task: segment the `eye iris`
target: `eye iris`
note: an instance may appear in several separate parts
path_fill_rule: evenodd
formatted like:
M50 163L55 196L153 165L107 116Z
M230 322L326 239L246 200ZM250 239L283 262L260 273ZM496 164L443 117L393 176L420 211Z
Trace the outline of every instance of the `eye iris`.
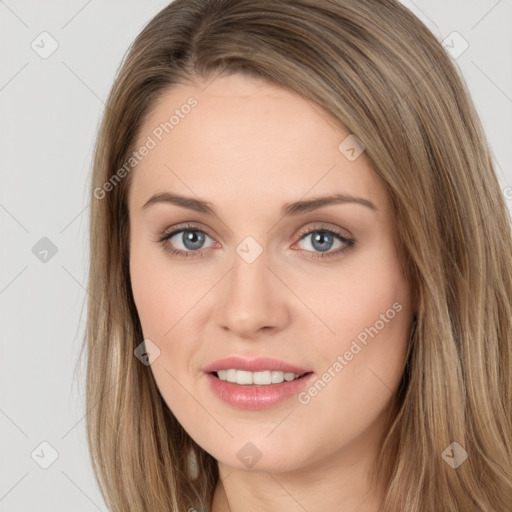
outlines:
M204 234L196 231L184 231L182 238L185 247L190 250L197 249L204 243Z
M326 232L318 232L312 236L312 244L314 248L324 252L328 250L332 247L333 240L333 236L330 234ZM316 245L319 241L320 243L325 242L326 238L330 242L327 247L323 245L318 246Z

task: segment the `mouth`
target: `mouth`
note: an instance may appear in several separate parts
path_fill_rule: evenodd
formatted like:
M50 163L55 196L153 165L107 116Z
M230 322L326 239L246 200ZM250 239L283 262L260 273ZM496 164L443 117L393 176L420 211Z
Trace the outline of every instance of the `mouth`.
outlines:
M293 398L311 384L315 374L307 368L302 367L283 360L265 357L247 359L237 356L233 356L216 361L203 369L209 387L215 396L233 408L259 410L268 409Z
M278 370L267 370L254 372L236 369L224 369L211 372L209 373L219 380L242 386L249 387L270 386L274 384L280 384L284 382L290 382L299 380L309 375L314 372L306 372L299 374L291 372L285 372Z

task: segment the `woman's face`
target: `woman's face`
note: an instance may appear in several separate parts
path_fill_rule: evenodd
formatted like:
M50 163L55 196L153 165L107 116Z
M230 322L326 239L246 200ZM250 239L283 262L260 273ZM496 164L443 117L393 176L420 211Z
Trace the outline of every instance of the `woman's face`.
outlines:
M392 217L385 189L370 167L361 147L318 106L284 89L236 74L193 86L179 86L163 95L146 119L138 139L142 160L134 168L129 196L130 228L130 269L133 294L147 346L155 360L149 365L163 398L190 436L219 462L235 468L280 472L295 470L338 457L355 461L375 453L383 432L384 418L403 371L412 315L409 286L402 275L392 239Z

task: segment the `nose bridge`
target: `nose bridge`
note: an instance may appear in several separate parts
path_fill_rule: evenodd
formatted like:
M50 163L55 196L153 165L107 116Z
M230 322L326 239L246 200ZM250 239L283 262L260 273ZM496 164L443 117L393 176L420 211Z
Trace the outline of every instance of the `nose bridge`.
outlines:
M233 292L240 295L239 299L243 299L245 295L251 295L260 294L265 287L264 285L268 279L268 275L269 271L267 267L270 264L268 254L268 250L253 237L246 237L236 248L236 253L233 259L233 269L231 273L231 286Z
M264 327L268 328L282 326L286 313L284 298L276 287L276 278L268 268L271 264L268 250L253 237L246 237L237 247L234 255L232 268L223 291L224 295L219 303L219 324L240 336L249 337Z

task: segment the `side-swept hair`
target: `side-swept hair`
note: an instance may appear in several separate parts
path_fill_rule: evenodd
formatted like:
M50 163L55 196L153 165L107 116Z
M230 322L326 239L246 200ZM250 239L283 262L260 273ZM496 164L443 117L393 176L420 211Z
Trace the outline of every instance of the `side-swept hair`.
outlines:
M395 412L374 471L386 479L388 489L380 510L418 512L460 511L511 512L512 502L512 239L510 218L493 164L491 151L462 77L436 37L411 13L396 0L176 0L156 15L140 33L126 55L109 96L96 143L91 192L90 256L88 313L84 345L88 354L86 383L87 435L94 471L107 505L114 512L183 512L192 507L209 509L219 474L216 460L189 437L160 396L150 369L139 362L132 354L143 338L130 286L128 193L134 170L105 193L104 186L133 154L142 122L157 99L175 86L234 72L267 80L316 103L365 144L368 161L385 186L393 208L394 226L401 264L413 291L416 316L403 379L395 395ZM468 452L468 459L455 470L443 460L442 453L455 440ZM197 457L197 478L189 471L189 453Z

